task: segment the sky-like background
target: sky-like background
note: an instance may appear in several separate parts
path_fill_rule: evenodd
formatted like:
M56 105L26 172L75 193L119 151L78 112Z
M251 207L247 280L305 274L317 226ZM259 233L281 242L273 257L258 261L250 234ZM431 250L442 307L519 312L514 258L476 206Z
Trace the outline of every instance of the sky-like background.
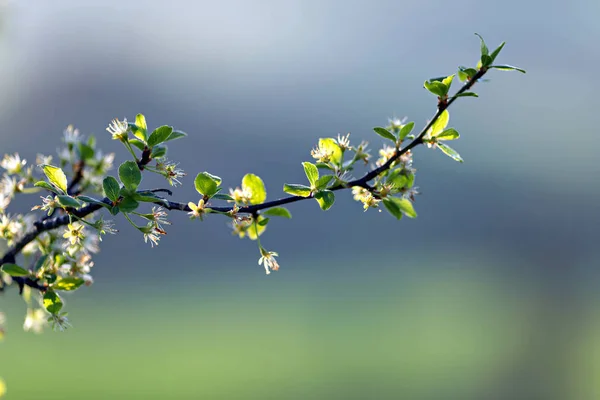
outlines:
M596 142L600 23L598 1L369 1L10 1L0 3L0 153L18 152L32 162L37 152L54 153L67 124L98 137L99 146L122 162L128 157L105 130L111 119L146 114L150 128L169 123L190 136L171 144L168 155L189 173L172 198L179 201L197 200L192 177L204 169L222 177L224 187L235 187L246 172L258 173L266 183L269 199L281 197L283 182L303 182L302 165L318 138L350 132L354 143L366 138L374 152L383 142L371 130L394 117L407 117L421 128L435 111L435 99L421 87L424 79L454 73L458 65L476 64L479 53L478 31L492 47L507 41L498 61L527 68L527 75L492 70L489 81L475 86L480 98L465 98L450 109L451 123L463 136L454 145L466 161L459 165L436 150L416 149L418 219L397 221L384 212L364 212L348 193L339 192L334 208L324 214L313 201L293 204L291 221L273 221L263 237L263 245L280 253L281 271L267 277L257 263L256 244L232 237L224 219L214 216L201 223L188 221L184 214L172 214L173 225L158 247L151 249L125 221L118 220L119 235L106 238L94 268L95 284L66 298L74 328L65 333L28 334L20 332L25 306L13 290L0 297L0 308L9 317L7 338L0 346L0 375L9 383L8 399L124 398L400 399L597 399L600 395L600 334L599 275L600 173ZM155 179L145 179L149 188L162 183Z

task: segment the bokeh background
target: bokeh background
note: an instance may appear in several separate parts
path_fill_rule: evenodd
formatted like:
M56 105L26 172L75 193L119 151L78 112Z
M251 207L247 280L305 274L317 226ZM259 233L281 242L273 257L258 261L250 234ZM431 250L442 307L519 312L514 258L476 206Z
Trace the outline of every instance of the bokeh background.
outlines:
M354 142L367 138L375 151L383 142L370 130L390 118L407 116L421 127L434 111L434 99L421 86L425 79L454 72L457 66L476 62L480 44L472 32L480 32L492 47L507 40L499 61L526 67L529 74L490 72L490 82L476 86L480 99L466 98L451 109L451 122L463 135L455 147L467 161L460 165L437 151L419 148L416 152L419 218L397 222L386 213L364 212L348 193L340 193L332 210L323 214L312 201L292 205L292 221L273 221L262 242L280 253L281 271L267 277L256 263L259 256L254 243L233 238L223 219L213 216L203 223L189 222L186 215L172 213L173 226L158 248L151 249L125 221L118 220L119 235L106 238L94 268L95 284L66 298L73 329L36 335L21 330L26 305L13 289L0 297L0 307L8 316L7 338L0 346L0 374L8 384L9 399L600 399L600 289L598 120L600 3L596 1L380 1L25 1L3 1L0 9L0 149L34 160L36 152L54 153L66 125L73 124L85 134L96 134L104 151L116 151L118 163L128 156L104 130L110 120L145 113L151 127L168 123L190 134L185 141L172 142L169 155L189 173L173 198L184 202L196 198L192 182L196 172L208 170L224 178L224 187L236 187L245 172L255 172L265 180L270 200L282 196L282 183L303 181L301 163L319 138L349 132Z

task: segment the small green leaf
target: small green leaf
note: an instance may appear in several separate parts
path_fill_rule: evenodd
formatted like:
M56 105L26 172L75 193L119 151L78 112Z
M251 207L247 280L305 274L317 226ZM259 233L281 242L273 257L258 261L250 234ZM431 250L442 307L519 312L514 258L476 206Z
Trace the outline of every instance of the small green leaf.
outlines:
M484 67L489 67L489 65L491 65L493 61L489 55L482 55L481 58L481 65Z
M43 269L44 264L49 257L48 253L44 255L42 255L36 262L34 269L34 271L39 271L42 267Z
M43 188L52 192L56 194L62 194L63 192L58 190L57 188L45 181L39 181L35 183L34 186Z
M400 212L408 217L412 218L416 218L417 214L414 209L412 202L408 199L395 197L388 197L383 200L385 206L388 211L398 219L402 218L397 214Z
M80 142L78 146L78 150L80 159L82 160L86 160L90 159L94 157L95 151L91 146L83 142Z
M376 127L372 129L380 136L386 139L388 139L395 143L396 141L396 137L390 132L386 129L381 127Z
M448 128L442 132L438 135L435 137L439 140L454 140L459 138L460 136L458 132L453 128Z
M453 80L455 76L455 74L453 74L443 79L442 82L448 89L449 90L451 86Z
M160 158L165 156L167 152L167 147L162 145L157 145L152 148L151 157L151 158L155 159Z
M320 149L324 150L326 152L331 154L331 162L336 165L341 165L342 161L343 154L341 149L334 138L321 138L318 145Z
M120 186L118 182L115 178L111 176L107 176L103 181L103 187L105 196L111 200L112 202L116 202L119 198Z
M333 175L323 175L317 180L315 185L316 189L325 189L330 182L334 177Z
M218 192L218 186L220 183L220 178L216 177L212 175L207 172L200 172L196 177L194 182L196 190L202 195L210 198L211 197Z
M160 197L151 192L135 192L137 193L133 193L130 197L135 200L139 202L144 202L160 204L167 206L169 204L167 200Z
M147 142L149 147L152 147L159 144L165 142L169 138L173 131L173 128L169 126L162 126L155 129L150 135Z
M135 130L132 129L134 135L144 142L147 142L148 139L147 134L147 126L145 116L142 114L137 114L136 117L135 122L135 126L138 128Z
M267 225L270 219L269 218L265 218L265 219L260 220L258 223L259 226L264 227Z
M289 194L302 197L309 197L311 193L311 188L304 185L296 184L284 184L283 191Z
M139 185L142 179L142 174L138 167L136 162L130 160L121 164L118 171L120 179L124 186L131 191L135 191Z
M258 204L263 203L266 199L267 195L266 191L265 186L261 178L254 174L246 174L242 180L242 189L250 194L249 200L250 204Z
M443 143L439 142L438 141L437 145L443 153L444 153L456 161L461 162L465 161L461 158L461 157L455 150Z
M321 209L325 211L332 207L335 201L335 197L334 193L330 190L320 190L315 193L314 197L320 205Z
M290 219L293 217L292 216L289 210L283 207L275 207L262 212L262 215L267 216L274 216L286 218Z
M400 129L399 134L399 138L400 140L404 140L409 133L413 130L415 123L413 122L409 122Z
M465 80L470 79L477 74L477 70L473 68L471 68L461 67L463 66L459 67L458 75L460 80L463 81L467 81Z
M456 94L455 97L478 97L478 95L476 93L472 92L462 92L464 93Z
M79 201L72 197L67 195L59 195L57 196L59 204L63 207L78 208L81 206L81 205Z
M182 131L174 130L171 134L165 141L169 141L185 137L188 135Z
M82 195L78 195L77 198L79 200L89 204L97 204L109 209L112 207L102 201L99 200L88 196Z
M393 201L394 197L387 197L382 200L385 207L388 212L392 215L399 220L403 217L403 214L397 204Z
M403 198L393 198L395 203L399 206L400 210L407 216L411 218L416 218L417 214L415 210L411 201L407 199Z
M138 139L129 139L129 143L133 145L139 149L139 150L144 151L145 147L146 149L146 144L140 140Z
M319 178L319 173L317 167L313 164L309 162L303 162L302 164L304 168L305 173L311 185L311 187L315 187L316 183Z
M482 36L480 34L476 33L475 34L480 38L481 44L481 55L488 55L489 51Z
M488 67L491 69L491 68L500 70L509 71L514 70L518 71L522 73L526 73L527 72L523 69L515 66L507 65L492 65Z
M47 177L50 182L56 187L66 193L67 189L67 179L65 174L61 168L50 165L44 164L42 167L44 173Z
M213 194L212 198L222 200L231 201L235 200L230 195L218 193L214 195Z
M76 277L67 277L59 280L52 284L52 289L56 290L69 291L73 291L80 287L84 283L84 279Z
M31 274L27 270L15 264L10 263L6 263L1 266L0 270L13 277L21 277L28 276Z
M43 303L46 310L52 314L57 314L63 308L63 303L59 296L52 290L47 290L43 297Z
M499 46L499 47L494 50L490 55L492 62L495 61L496 58L504 46L505 44L505 42L502 42Z
M425 81L424 86L428 91L438 96L438 97L442 97L446 95L447 94L449 89L444 83L437 81Z
M126 196L128 197L125 197L119 202L118 207L121 212L128 213L136 210L139 206L139 202L132 197Z
M118 205L114 205L116 206L111 207L109 210L111 214L112 216L113 214L113 216L118 214L120 210Z
M429 135L432 137L436 137L439 134L445 129L448 124L449 120L449 112L445 109L440 115L437 120L433 123L429 131Z

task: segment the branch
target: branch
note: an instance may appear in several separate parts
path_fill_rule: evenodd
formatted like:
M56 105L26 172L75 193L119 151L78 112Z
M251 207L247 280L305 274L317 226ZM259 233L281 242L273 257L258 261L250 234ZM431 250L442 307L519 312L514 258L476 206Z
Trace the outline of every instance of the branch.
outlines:
M390 169L396 160L415 147L423 143L423 139L432 125L436 122L443 112L451 106L460 94L467 91L487 72L487 68L481 68L473 77L466 82L456 94L447 100L441 99L438 105L438 109L432 118L415 138L406 147L396 150L395 154L391 157L381 166L370 171L360 178L328 189L334 191L347 189L358 186L373 192L373 188L367 183L382 173ZM101 204L91 204L76 210L72 209L68 214L59 217L42 219L34 223L34 228L28 232L13 246L6 252L0 261L0 265L7 263L14 263L15 258L26 245L31 242L40 234L66 225L70 223L70 216L83 218L101 209ZM300 201L313 198L312 194L310 197L291 196L280 199L239 208L238 213L256 215L259 211ZM165 209L188 212L192 211L186 203L172 202L157 197L156 204L161 204ZM46 291L45 287L38 284L35 280L28 278L15 278L21 289L25 285L41 291ZM73 189L82 177L83 164L79 163L69 189ZM137 162L139 169L143 170L147 163L152 160L146 150L141 160ZM213 211L224 213L232 211L232 207L208 207ZM171 196L171 191L167 189L142 190L138 193L150 193L165 192ZM103 198L102 202L108 205L113 205L108 198Z

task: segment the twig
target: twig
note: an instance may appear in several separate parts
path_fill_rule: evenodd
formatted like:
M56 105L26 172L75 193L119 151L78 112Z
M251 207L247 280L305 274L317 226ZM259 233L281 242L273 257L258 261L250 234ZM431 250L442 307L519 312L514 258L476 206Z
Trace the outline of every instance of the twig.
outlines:
M393 163L403 155L415 147L423 143L423 139L431 127L446 109L456 100L458 95L467 91L487 72L487 68L481 68L472 78L465 83L457 93L446 101L439 101L437 111L432 118L415 138L405 147L400 149L381 166L370 171L360 178L328 189L334 191L347 189L357 186L363 187L372 192L373 188L367 183L380 174L390 169ZM0 261L0 265L7 263L13 263L17 254L29 243L42 233L67 225L70 221L69 214L49 219L42 219L34 223L34 228L24 236L6 252ZM259 211L312 198L312 197L291 196L284 198L254 205L240 207L238 213L257 215ZM158 198L156 202L168 210L172 210L188 212L192 211L186 203L173 202ZM82 218L99 210L102 206L98 204L91 204L76 210L71 210L71 215ZM34 280L27 278L15 278L22 291L23 284L44 292L45 288ZM138 162L138 166L142 171L146 164L151 161L149 150L144 152L142 159ZM69 188L74 188L81 178L83 165L76 170L76 174ZM169 195L173 194L167 189L140 190L140 193L149 193L165 192ZM212 210L223 213L231 211L233 207L208 207ZM107 197L101 201L110 206L111 202Z

